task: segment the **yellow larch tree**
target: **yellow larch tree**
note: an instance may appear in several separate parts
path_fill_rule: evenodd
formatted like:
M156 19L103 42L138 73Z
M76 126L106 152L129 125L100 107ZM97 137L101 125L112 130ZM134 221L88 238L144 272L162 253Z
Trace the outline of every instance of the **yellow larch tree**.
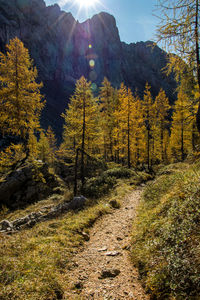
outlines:
M127 150L126 152L127 146L127 125L128 119L127 115L128 105L128 94L126 86L122 82L120 88L118 91L117 97L117 101L114 114L115 120L114 136L115 142L115 146L114 148L116 152L117 156L117 162L120 163L124 164L127 157Z
M137 166L141 163L145 163L144 157L145 159L146 143L145 136L146 130L143 115L143 109L142 102L137 93L137 91L134 97L133 107L131 113L131 120L133 129L131 131L131 159L133 166Z
M186 93L181 89L180 89L178 94L177 101L175 102L173 115L172 118L172 123L170 141L170 146L171 160L174 161L183 161L189 152L192 151L192 130L194 118L189 109L191 105L191 104Z
M104 78L102 85L100 88L100 93L99 97L100 101L101 127L103 139L104 149L103 148L104 154L104 159L108 160L112 160L114 159L114 155L113 151L114 143L113 134L115 123L114 113L115 109L115 96L114 89L111 85L107 78Z
M166 153L166 147L168 146L163 143L167 141L167 137L169 133L168 129L169 125L168 113L170 108L169 101L164 90L161 88L157 97L156 97L154 105L155 113L154 135L154 151L155 159L159 161L160 162L166 161L167 160Z
M48 159L50 164L53 164L55 160L57 147L57 143L54 132L53 131L51 127L52 126L49 126L46 133L46 137L48 142L49 148L49 152L48 157L49 155Z
M93 96L91 88L91 82L89 82L82 76L77 82L75 91L73 96L71 97L69 106L65 113L62 115L65 121L64 127L63 138L63 142L65 146L70 152L72 159L76 156L77 149L81 149L81 171L82 187L84 184L84 172L85 166L84 153L91 154L95 154L98 143L99 130L98 117L98 108L96 100Z
M149 84L147 83L146 83L143 100L142 104L143 106L143 113L144 121L146 129L145 140L146 138L146 160L148 167L149 170L152 163L152 162L154 150L154 141L153 134L155 119L155 114L153 98L150 90L151 88Z
M16 37L10 41L9 45L5 46L7 50L6 54L0 52L0 128L2 135L11 134L20 138L25 149L26 157L28 156L29 149L28 145L29 133L38 130L40 126L39 120L42 108L43 108L44 104L43 98L40 92L42 85L36 82L37 76L37 69L33 66L33 62L29 55L28 49L26 49L21 41Z

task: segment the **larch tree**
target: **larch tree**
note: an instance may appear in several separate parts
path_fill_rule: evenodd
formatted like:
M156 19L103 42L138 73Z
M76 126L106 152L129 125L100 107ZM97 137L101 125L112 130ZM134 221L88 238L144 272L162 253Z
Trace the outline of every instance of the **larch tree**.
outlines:
M155 126L154 130L155 144L155 153L156 157L159 161L163 161L166 160L166 147L163 143L167 140L164 135L168 135L168 128L169 124L168 115L170 107L168 98L167 97L164 90L160 88L160 91L158 95L155 100L154 106L155 112Z
M44 131L41 131L39 140L37 145L38 153L38 158L44 162L49 162L49 156L50 148L49 143Z
M115 107L115 103L114 90L107 78L104 78L104 79L100 88L100 93L99 97L100 101L100 105L101 121L103 138L104 148L104 157L107 161L107 159L113 160L114 159L113 148L114 144L113 137L113 132L115 124L114 113Z
M127 113L128 109L128 96L127 87L122 83L119 90L118 91L117 96L117 101L115 110L114 114L115 120L114 137L116 142L115 143L115 151L117 152L117 156L118 164L120 161L123 165L127 156L127 150L126 152L127 146L127 127L128 117Z
M18 38L14 38L7 47L7 54L0 53L0 83L1 81L0 98L1 104L4 108L3 112L4 122L7 125L6 132L25 138L30 129L35 129L40 128L39 119L41 111L44 105L40 91L42 84L36 83L37 73L37 69L33 66L33 62L30 58L28 50Z
M192 135L193 117L190 112L188 108L190 104L187 96L181 89L178 94L178 97L176 103L175 101L174 112L172 118L172 126L171 131L170 144L171 156L172 160L180 161L184 160L188 152L192 151Z
M154 146L153 133L154 126L155 120L155 115L154 104L150 89L151 89L150 85L147 83L146 83L143 100L142 104L143 106L143 113L144 121L146 129L146 149L147 161L148 169L150 169L151 164L153 157Z
M82 186L84 185L85 177L84 173L85 171L85 159L84 161L85 151L88 154L92 154L93 149L94 149L98 142L98 138L99 130L97 114L98 108L97 103L92 93L91 84L83 76L76 82L76 88L74 94L71 98L69 106L66 110L65 114L62 115L65 121L64 127L63 138L65 147L71 150L72 156L73 157L77 156L76 155L79 148L81 151L81 174Z
M145 139L145 134L146 130L143 115L143 109L142 102L137 93L136 93L134 97L133 107L131 113L131 120L133 129L131 131L131 148L132 164L137 167L140 163L144 163L144 159L146 146Z
M36 83L37 75L37 69L33 66L33 62L30 57L28 50L24 46L22 42L16 37L10 41L9 45L5 46L7 50L6 54L0 53L0 111L1 109L0 118L0 129L2 134L11 134L20 138L25 148L25 152L28 153L28 147L29 133L38 130L40 126L39 122L41 111L44 105L40 91L42 83Z
M159 10L159 15L160 23L157 30L158 41L163 41L166 45L168 50L172 50L177 54L186 62L190 69L196 77L198 88L200 92L200 56L199 49L200 51L199 38L199 28L200 0L159 0L157 6ZM198 108L196 116L197 127L200 133L200 96L198 102ZM170 56L171 62L175 69L180 67L173 58L175 56Z
M57 148L57 143L54 132L53 131L51 127L52 126L49 126L46 133L46 137L48 142L49 148L49 161L52 165L53 164L55 160L55 156Z

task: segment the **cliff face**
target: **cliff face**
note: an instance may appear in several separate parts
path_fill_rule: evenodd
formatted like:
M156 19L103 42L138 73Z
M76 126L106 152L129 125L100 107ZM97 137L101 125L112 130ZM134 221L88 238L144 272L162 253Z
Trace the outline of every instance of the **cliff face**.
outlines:
M44 85L43 92L45 95L47 103L43 116L43 126L51 125L58 134L61 134L62 124L62 119L60 115L66 107L70 96L73 92L76 80L83 75L93 82L97 90L105 76L110 80L115 87L119 87L120 83L122 82L131 87L133 91L137 89L141 94L147 81L151 84L153 94L156 95L161 87L163 87L172 101L174 96L175 83L172 77L167 77L162 74L161 69L166 66L166 53L156 46L152 49L152 42L142 42L128 45L120 41L119 34L114 17L106 13L101 13L83 23L76 22L71 13L62 12L58 5L46 7L45 2L41 0L0 0L0 50L4 51L6 45L12 37L18 36L29 50L30 54L34 61L39 73L39 79L43 81Z

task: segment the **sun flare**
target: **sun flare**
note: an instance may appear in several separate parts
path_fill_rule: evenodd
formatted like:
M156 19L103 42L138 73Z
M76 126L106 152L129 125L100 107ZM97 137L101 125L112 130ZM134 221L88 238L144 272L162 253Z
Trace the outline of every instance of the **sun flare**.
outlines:
M91 7L96 5L94 4L98 4L99 1L97 0L76 0L76 2L79 6L84 7Z

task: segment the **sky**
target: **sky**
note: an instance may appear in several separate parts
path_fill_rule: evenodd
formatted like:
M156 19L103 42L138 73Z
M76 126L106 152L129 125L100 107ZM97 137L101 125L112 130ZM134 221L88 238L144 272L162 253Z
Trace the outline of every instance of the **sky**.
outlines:
M158 23L158 19L153 15L155 12L155 6L158 0L97 0L98 2L86 8L84 5L80 9L81 2L86 1L92 2L96 0L45 0L47 5L51 5L55 3L59 4L62 10L72 13L75 19L79 20L79 22L83 22L87 19L92 17L93 15L103 11L107 12L111 14L115 17L119 31L121 41L128 43L151 40L155 40L156 23Z

